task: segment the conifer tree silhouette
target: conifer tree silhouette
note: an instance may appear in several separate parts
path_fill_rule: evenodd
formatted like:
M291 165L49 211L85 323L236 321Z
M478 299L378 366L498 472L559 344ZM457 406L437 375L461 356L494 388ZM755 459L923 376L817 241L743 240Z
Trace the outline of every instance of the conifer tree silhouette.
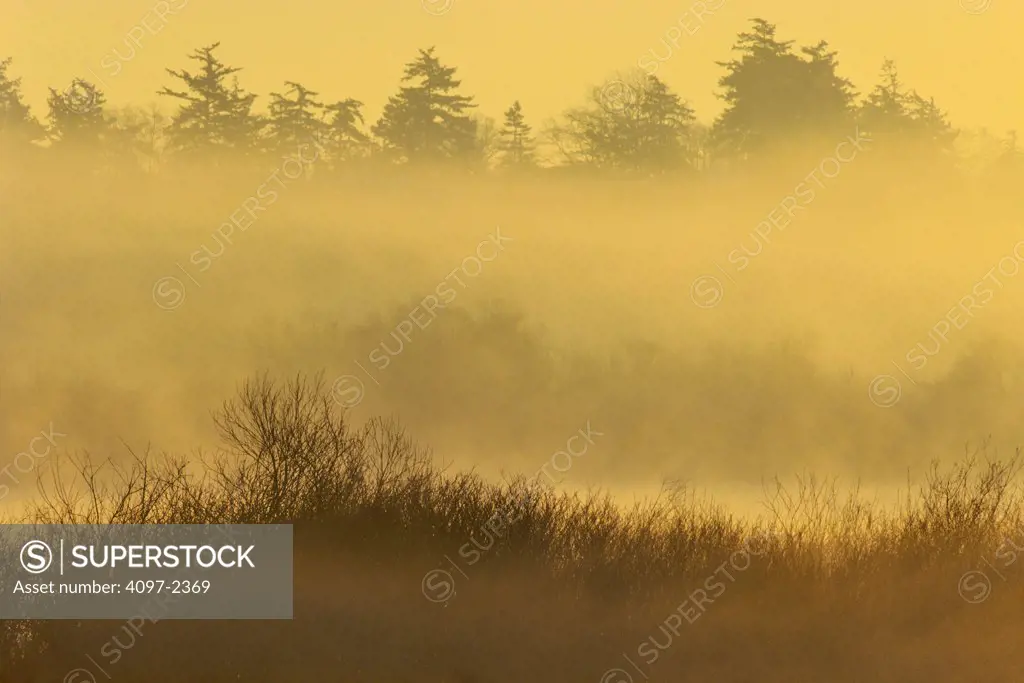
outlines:
M792 48L793 41L780 41L776 36L776 27L762 18L754 18L751 31L740 33L733 48L740 58L715 63L727 70L718 83L722 90L719 96L727 105L712 127L714 140L724 154L748 160L780 143L802 135L835 135L851 120L855 94L849 81L838 76L836 55L824 41L795 53Z
M16 151L26 149L31 143L44 141L46 137L46 130L31 112L30 107L24 103L21 88L22 79L9 76L8 71L13 59L9 57L0 61L0 150Z
M462 82L454 78L456 68L443 66L435 55L435 47L420 51L417 58L406 66L401 82L413 84L402 86L398 94L390 98L381 117L371 130L380 140L386 154L399 161L411 162L473 159L477 147L476 124L466 111L476 106L470 97L456 93Z
M103 142L109 126L103 111L107 101L104 93L95 85L81 78L75 78L69 87L62 91L49 87L47 125L48 136L55 147L66 149L73 147L81 149L88 148L96 148Z
M363 102L350 98L325 106L324 110L328 117L325 129L325 146L334 163L343 163L365 158L372 150L370 138L360 127L365 123L362 112Z
M926 99L914 90L906 88L900 77L896 63L890 59L886 59L881 67L880 81L870 92L860 109L860 121L873 137L883 143L894 141L911 144L917 152L927 155L945 154L951 152L957 133L949 123L944 112L937 106L933 98Z
M241 68L225 66L214 54L220 42L196 50L188 57L201 65L196 74L183 69L179 71L167 69L167 73L185 83L185 89L177 91L165 86L157 94L180 99L183 103L168 125L168 148L173 152L231 151L245 154L255 150L258 143L258 134L264 122L251 111L257 95L246 92L239 87L236 74ZM228 83L229 75L233 79Z
M269 116L266 122L267 146L276 153L294 152L300 144L318 143L324 135L328 126L324 119L325 105L316 99L319 93L309 90L297 82L285 81L286 95L275 92L270 93Z
M501 165L507 167L521 168L533 165L535 161L535 150L536 144L532 134L532 127L526 123L520 102L516 100L504 113L504 125L498 133L498 148L501 154Z

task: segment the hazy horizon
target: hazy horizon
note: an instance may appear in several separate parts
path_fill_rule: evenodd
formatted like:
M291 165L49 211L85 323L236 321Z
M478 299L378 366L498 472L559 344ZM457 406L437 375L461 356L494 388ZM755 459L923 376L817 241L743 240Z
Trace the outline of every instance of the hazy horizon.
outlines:
M1001 80L1024 69L1024 51L1014 29L1024 21L1024 6L995 0L949 0L923 9L876 0L863 0L850 9L798 0L756 4L739 0L612 2L604 6L580 2L546 3L530 0L508 5L457 0L395 0L339 6L300 0L276 8L270 5L238 7L229 0L170 0L162 12L155 0L109 0L101 10L49 0L4 0L0 5L8 19L0 28L0 43L24 80L26 102L38 112L44 109L47 86L61 90L76 76L101 84L112 106L167 104L155 91L171 83L164 69L189 66L185 56L198 46L222 42L222 59L244 69L238 75L243 87L260 94L256 108L264 110L268 94L287 80L299 80L327 98L353 98L366 102L368 119L374 120L397 85L403 67L419 49L436 46L443 61L457 66L465 87L475 95L482 114L496 118L517 98L537 122L555 118L612 73L657 62L655 73L693 105L702 121L710 122L724 106L715 94L721 70L714 62L731 60L733 39L757 15L778 25L780 38L806 46L825 39L840 56L840 74L865 88L876 81L884 59L895 59L906 81L926 96L934 96L960 127L987 128L996 133L1024 129L1024 93Z

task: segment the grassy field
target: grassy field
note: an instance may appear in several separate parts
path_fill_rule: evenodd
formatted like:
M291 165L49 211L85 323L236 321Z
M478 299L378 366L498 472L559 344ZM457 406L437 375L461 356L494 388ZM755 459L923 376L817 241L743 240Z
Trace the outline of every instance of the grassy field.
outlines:
M4 622L3 677L7 681L102 680L103 673L121 680L252 680L437 681L573 680L618 683L646 679L812 681L1014 680L1024 582L1015 563L1024 543L1017 458L999 461L976 454L933 471L895 508L880 508L854 494L846 496L827 480L810 479L771 491L758 518L739 517L679 489L626 509L604 496L561 493L539 474L490 483L470 473L440 470L395 421L374 419L357 429L348 424L329 386L313 377L279 380L253 378L213 416L223 447L207 459L202 478L186 475L178 458L150 456L105 471L98 460L61 458L26 519L51 523L291 523L296 525L294 622L174 622L154 617L131 626L120 622Z
M1 503L9 521L132 523L287 522L296 525L294 622L3 622L0 681L15 683L131 681L572 681L630 683L652 680L898 682L1017 681L1023 580L1016 568L1024 538L1017 458L1024 384L1019 315L1024 298L1012 251L1024 238L1020 195L982 183L968 183L880 152L847 166L785 230L758 236L757 227L803 179L812 160L796 154L769 170L639 182L569 176L315 175L288 186L245 232L216 233L266 179L262 169L95 175L64 169L0 166L0 315L0 447L14 459L41 433L60 433L52 448L8 486ZM710 273L725 290L713 305L694 284ZM977 297L965 325L943 324L967 296ZM749 268L732 263L737 248L748 254ZM446 304L425 313L432 295ZM895 375L899 390L876 379Z

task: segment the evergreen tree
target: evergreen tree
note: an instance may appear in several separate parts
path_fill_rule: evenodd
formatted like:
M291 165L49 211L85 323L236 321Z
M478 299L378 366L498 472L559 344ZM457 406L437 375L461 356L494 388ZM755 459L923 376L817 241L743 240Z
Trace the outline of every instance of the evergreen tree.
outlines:
M12 151L23 148L32 143L43 141L46 137L46 130L32 114L29 106L22 101L21 78L13 78L8 75L8 68L12 62L12 57L0 61L0 149Z
M75 78L69 87L62 91L49 88L47 133L51 143L51 153L58 155L61 164L93 173L98 172L122 174L138 169L140 160L139 136L140 128L131 117L118 112L108 112L106 97L97 86L81 78Z
M365 157L370 150L370 138L360 129L364 122L362 111L363 103L351 98L325 106L324 110L328 116L326 124L324 145L333 161L342 163Z
M504 113L504 125L498 133L498 141L497 146L501 154L501 165L508 167L518 167L530 166L534 164L535 142L532 135L532 128L525 121L520 102L516 100Z
M314 143L319 144L327 129L324 119L325 105L315 99L320 94L309 90L300 84L288 80L286 95L270 93L271 100L269 106L270 115L267 121L268 137L268 147L276 152L294 152L300 145Z
M836 53L829 51L827 43L823 41L814 46L802 48L799 55L792 51L793 41L781 41L776 38L776 27L763 19L755 18L751 32L740 33L733 50L740 53L740 58L716 63L728 71L718 82L727 108L716 120L713 131L716 141L728 152L745 159L775 144L789 141L794 136L834 136L850 123L852 116L854 94L851 83L837 75Z
M838 67L837 52L828 50L829 44L823 40L815 45L801 48L801 53L807 58L806 67L808 74L808 97L805 101L808 122L830 133L840 127L845 129L852 124L855 112L855 102L857 95L853 83L837 75Z
M925 98L913 91L911 99L910 116L913 123L914 134L917 140L943 153L950 153L953 149L953 144L959 133L949 123L946 113L937 106L933 97Z
M933 98L926 99L913 90L907 90L899 76L897 66L893 60L887 59L883 62L880 81L869 94L860 111L860 119L866 130L878 141L899 140L906 144L914 145L915 149L946 153L951 152L957 133L950 125L945 114L935 103Z
M111 129L104 114L106 98L103 92L95 85L80 78L75 78L69 87L62 92L49 87L47 135L55 147L66 149L96 147L105 141L109 142L108 135Z
M870 92L861 108L860 117L868 130L879 139L889 135L908 135L911 127L909 112L911 98L900 79L895 62L887 58L881 68L880 81Z
M229 150L243 153L255 150L258 134L263 122L251 112L256 95L246 92L239 87L236 74L241 68L225 66L213 53L220 46L219 42L193 51L189 58L200 63L199 71L193 74L186 70L176 71L167 68L167 73L185 83L186 90L176 91L165 86L158 94L183 100L182 106L172 118L168 130L170 149L175 152L189 152L203 150ZM230 75L232 80L229 86L227 80Z
M454 79L455 68L441 65L432 48L420 50L418 58L407 65L401 82L413 84L402 87L397 95L390 97L381 117L371 130L381 142L385 152L396 160L408 162L451 160L475 160L477 151L476 124L466 111L476 106L470 97L457 94L461 81Z

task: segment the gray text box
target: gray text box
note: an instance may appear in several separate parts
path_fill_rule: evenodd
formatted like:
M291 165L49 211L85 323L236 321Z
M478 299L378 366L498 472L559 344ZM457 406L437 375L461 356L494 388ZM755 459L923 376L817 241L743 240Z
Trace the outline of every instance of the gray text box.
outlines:
M0 619L291 619L293 615L293 537L291 525L0 525Z

